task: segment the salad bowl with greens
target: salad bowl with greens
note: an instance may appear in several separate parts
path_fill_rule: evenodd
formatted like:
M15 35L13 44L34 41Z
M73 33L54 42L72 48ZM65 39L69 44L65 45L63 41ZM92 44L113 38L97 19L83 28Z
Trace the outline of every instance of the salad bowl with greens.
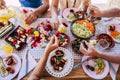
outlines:
M71 25L71 31L74 36L78 38L81 38L85 39L89 38L94 35L95 29L94 24L91 22L87 20L82 19L78 19L74 21L73 21Z

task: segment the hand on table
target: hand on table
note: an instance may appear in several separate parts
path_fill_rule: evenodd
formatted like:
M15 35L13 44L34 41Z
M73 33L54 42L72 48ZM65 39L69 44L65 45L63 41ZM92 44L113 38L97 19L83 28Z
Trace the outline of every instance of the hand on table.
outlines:
M55 49L58 48L59 44L59 42L58 38L54 35L53 35L50 41L45 49L45 52L49 53Z
M34 11L33 13L29 14L25 20L26 24L30 25L31 24L36 20L37 20L37 16Z
M4 0L0 0L0 9L2 9L6 8L6 4Z
M86 45L87 45L88 49L85 49L82 43L80 46L80 50L83 54L88 56L97 57L99 53L97 50L94 49L96 48L92 47L94 46L89 43L85 41Z
M56 17L54 14L51 19L51 24L53 28L53 29L57 30L57 28L58 30L59 20L56 14Z

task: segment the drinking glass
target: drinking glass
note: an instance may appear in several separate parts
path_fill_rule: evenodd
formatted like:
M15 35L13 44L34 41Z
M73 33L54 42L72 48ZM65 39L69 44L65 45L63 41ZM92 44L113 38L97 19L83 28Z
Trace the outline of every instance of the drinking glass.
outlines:
M96 45L96 48L99 50L104 50L108 49L110 44L109 45L108 41L104 39L100 39Z

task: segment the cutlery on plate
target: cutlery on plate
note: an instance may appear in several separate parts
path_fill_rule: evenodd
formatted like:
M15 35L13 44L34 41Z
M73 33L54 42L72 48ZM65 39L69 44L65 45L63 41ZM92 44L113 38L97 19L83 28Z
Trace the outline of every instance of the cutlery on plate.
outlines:
M88 58L77 64L73 66L73 69L77 68L83 64L83 63L92 59L94 59L92 57L88 57Z

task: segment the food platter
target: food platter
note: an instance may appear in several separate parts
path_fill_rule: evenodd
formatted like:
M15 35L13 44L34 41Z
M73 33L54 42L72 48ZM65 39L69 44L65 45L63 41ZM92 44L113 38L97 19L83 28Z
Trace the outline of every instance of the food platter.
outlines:
M71 25L71 33L77 38L81 38L85 39L89 38L94 35L95 29L94 24L88 20L81 19L77 19L73 21Z
M51 23L49 20L44 20L38 23L36 28L32 28L28 29L27 33L31 36L27 37L29 38L29 42L30 42L32 48L35 48L39 46L39 47L44 48L45 48L48 43L49 42L51 37L54 33L54 29L53 31Z
M106 28L107 34L111 36L115 42L120 43L120 24L114 24L110 25ZM115 29L111 30L110 30L110 27Z
M14 29L15 26L10 22L8 21L4 21L6 22L0 22L0 38L2 38L3 37L13 29Z
M74 8L66 8L63 12L63 16L66 20L71 22L76 19L78 18L82 18L83 15L82 14L79 10L80 9ZM77 13L77 11L78 11L78 12Z
M73 59L73 56L71 52L68 51L67 49L60 47L51 52L50 54L47 62L46 69L49 74L55 77L63 77L67 75L70 73L73 67L74 64L74 59ZM57 50L59 50L64 52L64 55L63 58L65 60L65 63L62 69L62 71L60 67L58 70L55 70L52 64L51 64L51 59L53 56L55 56L56 53L55 53ZM59 70L60 69L60 70ZM58 70L59 70L59 71Z
M12 33L5 38L5 41L9 43L11 45L17 50L21 50L22 49L27 45L26 41L27 39L27 35L26 30L19 25Z
M87 68L86 65L87 65L94 66L95 64L94 65L95 61L94 60L90 60L86 63L88 64L84 63L82 66L82 67L85 73L89 76L94 79L102 79L106 77L109 71L109 66L108 61L107 61L103 59L102 60L103 64L104 62L104 67L102 71L98 73L98 72L95 68L93 71ZM86 60L89 56L83 56L82 61Z
M0 75L0 80L10 80L14 78L18 73L21 67L21 61L19 56L15 54L11 53L13 54L2 54L0 55L1 59L2 60L5 67L8 73L5 77L2 77L2 75ZM9 63L11 62L8 62L8 59L6 62L6 58L11 57L12 55L13 62ZM9 58L9 60L10 60L10 59Z

